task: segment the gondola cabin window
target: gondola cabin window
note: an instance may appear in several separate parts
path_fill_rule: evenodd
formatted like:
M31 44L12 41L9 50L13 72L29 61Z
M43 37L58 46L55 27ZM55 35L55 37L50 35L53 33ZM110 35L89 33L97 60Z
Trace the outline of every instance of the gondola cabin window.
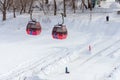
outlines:
M41 26L39 22L33 21L29 21L27 25L27 26L26 30L27 34L32 35L39 35L41 32Z

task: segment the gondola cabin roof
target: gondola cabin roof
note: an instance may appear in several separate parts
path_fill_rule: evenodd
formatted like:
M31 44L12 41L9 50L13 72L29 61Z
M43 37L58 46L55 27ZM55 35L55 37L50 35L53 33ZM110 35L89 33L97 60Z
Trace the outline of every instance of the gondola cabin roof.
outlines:
M67 30L67 29L65 25L55 25L53 29L53 31L60 32L66 32Z
M39 22L37 22L29 21L27 27L30 28L41 28L41 26Z

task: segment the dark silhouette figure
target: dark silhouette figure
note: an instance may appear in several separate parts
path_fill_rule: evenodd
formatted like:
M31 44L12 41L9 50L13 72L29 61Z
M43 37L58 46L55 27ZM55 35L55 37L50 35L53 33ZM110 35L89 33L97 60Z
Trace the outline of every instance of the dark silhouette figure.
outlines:
M68 74L70 73L68 70L67 66L65 69L65 73Z
M106 21L109 21L109 16L106 16Z

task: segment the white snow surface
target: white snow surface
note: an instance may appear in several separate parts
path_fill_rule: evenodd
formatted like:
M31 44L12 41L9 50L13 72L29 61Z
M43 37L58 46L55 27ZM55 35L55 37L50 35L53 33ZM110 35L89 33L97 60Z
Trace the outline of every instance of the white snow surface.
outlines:
M120 26L119 28L120 22L120 16L119 14L118 16L116 12L113 12L109 13L92 13L92 16L88 13L74 14L68 14L66 18L64 23L67 27L68 33L67 39L62 40L54 39L53 39L51 35L53 27L57 24L61 22L61 16L59 15L55 16L49 15L45 15L38 13L34 13L34 17L40 22L42 27L42 31L40 35L36 36L34 36L26 34L26 26L29 20L29 15L25 14L17 16L18 17L14 19L9 17L7 21L0 21L0 75L0 80L119 80L120 70ZM107 23L106 19L106 15L109 15L110 20ZM68 68L69 74L65 74L65 70L66 66ZM90 46L91 50L88 50Z

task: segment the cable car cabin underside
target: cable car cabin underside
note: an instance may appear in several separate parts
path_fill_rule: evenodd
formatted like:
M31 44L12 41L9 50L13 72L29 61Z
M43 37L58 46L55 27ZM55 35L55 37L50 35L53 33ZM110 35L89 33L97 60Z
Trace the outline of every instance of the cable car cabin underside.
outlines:
M34 21L30 21L27 25L27 26L26 30L27 34L32 35L39 35L41 32L41 26L39 22Z
M55 39L66 39L67 37L67 30L65 25L55 25L52 31L52 37Z

